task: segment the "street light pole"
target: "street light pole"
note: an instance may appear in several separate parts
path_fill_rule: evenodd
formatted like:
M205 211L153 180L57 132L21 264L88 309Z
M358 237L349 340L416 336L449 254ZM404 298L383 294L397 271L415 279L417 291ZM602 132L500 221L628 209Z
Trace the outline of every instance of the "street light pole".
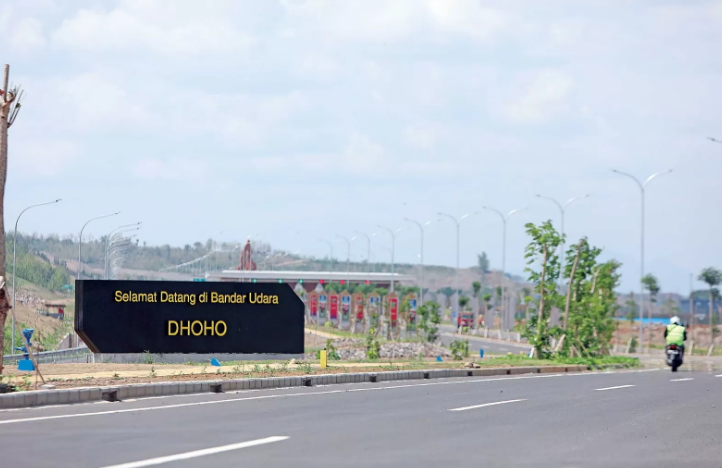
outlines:
M120 237L121 242L112 242L107 251L108 261L107 279L110 279L110 274L115 266L120 266L124 256L128 251L132 244L131 242L135 235L132 235L125 238ZM136 228L128 231L137 230L141 228Z
M81 229L79 236L78 258L77 280L81 280L82 262L81 256L82 240L82 235L85 228L92 221L100 219L117 215L121 212L119 211L116 212L99 216L92 218L85 223ZM76 343L76 347L79 346L79 338L77 333L75 333Z
M114 239L110 238L106 243L105 250L105 270L104 272L106 280L110 279L109 275L111 268L109 259L112 252L111 249L115 246ZM127 232L138 231L141 227L137 227L132 229L127 229L116 232L115 236ZM132 239L135 235L129 236L126 240ZM121 241L123 238L121 235L120 237Z
M502 298L502 318L507 318L508 311L506 305L506 297L504 285L504 278L506 270L505 266L506 256L507 221L511 216L519 212L526 210L526 208L510 210L505 216L501 211L491 207L483 206L483 209L493 212L499 215L502 221L503 225L502 252L502 270L500 280L500 285Z
M333 261L333 245L330 241L323 239L319 239L319 241L325 243L329 246L330 250L329 264L330 263ZM331 269L332 268L329 268L329 272Z
M106 239L105 246L105 275L107 280L109 275L108 268L108 248L112 235L117 231L126 228L130 228L140 226L142 222L137 223L122 225L117 227L110 231ZM129 229L129 231L140 229L138 228L136 229ZM125 232L124 230L120 232Z
M15 317L16 295L16 251L17 229L19 220L23 213L29 209L41 206L58 203L62 199L56 199L56 200L33 205L23 209L16 220L13 241L13 280L12 284L13 292L13 298L11 324L11 348L10 353L14 353L15 343Z
M460 254L460 222L470 216L469 214L464 214L458 221L454 216L445 213L439 212L438 215L447 217L455 223L456 227L456 270L455 275L456 297L456 303L457 323L459 318L460 310L460 295L459 276L459 272L460 264L459 266Z
M371 237L375 236L377 234L372 232L371 236L370 236L363 232L357 230L356 233L361 236L366 238L367 242L367 265L370 269L371 247Z
M645 274L644 261L644 251L645 215L645 194L646 188L650 181L661 175L667 174L672 172L672 168L666 171L653 174L646 179L642 184L636 177L630 174L613 169L613 172L630 178L637 184L640 190L641 198L641 223L640 246L640 318L638 339L639 343L639 349L643 349L643 333L642 328L643 322L644 286L643 279Z
M391 275L390 292L394 292L394 280L395 258L395 234L401 230L401 228L399 228L395 231L387 227L378 224L378 227L387 231L391 236L392 241L391 256Z
M569 205L575 201L588 198L591 195L589 194L579 197L570 198L563 206L555 199L537 194L536 197L550 201L557 205L560 211L561 215L561 232L562 240L561 247L560 264L563 272L564 265L565 247L565 212Z
M347 279L349 286L350 284L350 255L351 241L355 240L355 237L349 239L345 236L337 235L337 237L343 240L347 243Z
M423 305L423 283L424 275L423 277L424 257L424 226L427 226L431 224L431 221L429 221L422 225L422 224L414 220L407 218L403 218L408 222L415 224L420 230L420 283L419 292L420 290L419 299L419 307Z
M120 213L118 210L117 212L99 216L91 219L86 222L81 229L79 236L78 264L77 279L80 280L81 278L81 273L82 267L81 258L82 236L84 230L87 225L92 221L116 215Z

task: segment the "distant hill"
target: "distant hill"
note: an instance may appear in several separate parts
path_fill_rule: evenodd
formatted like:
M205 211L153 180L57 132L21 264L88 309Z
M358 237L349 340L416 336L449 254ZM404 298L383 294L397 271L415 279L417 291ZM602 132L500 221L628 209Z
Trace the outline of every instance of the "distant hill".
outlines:
M239 264L240 250L246 242L217 242L210 239L204 242L197 242L180 247L167 245L153 246L135 241L128 245L122 268L116 278L139 279L163 279L186 280L202 275L206 271L215 271L234 268ZM71 236L43 235L29 235L18 233L17 245L25 252L35 256L75 276L77 272L78 239ZM291 254L287 252L273 250L267 242L252 242L254 260L260 269L271 269L270 253L281 254L273 259L272 269L283 270L316 271L346 271L347 263L336 259L322 259ZM83 276L87 278L103 278L105 259L105 236L98 239L85 239L82 246L83 266ZM455 269L443 266L424 265L424 287L434 291L455 286ZM471 293L471 284L475 281L482 281L488 291L499 283L499 272L493 271L483 275L477 267L460 270L459 285L466 295ZM350 271L364 271L391 272L391 265L387 263L376 263L369 265L365 262L351 262ZM419 267L415 264L400 263L395 265L395 271L402 274L418 275ZM52 290L60 279L56 278L52 285L47 282L47 287ZM196 260L196 265L173 268ZM511 282L524 283L520 277L512 277ZM8 245L12 248L12 232L8 236ZM18 266L19 276L23 277L22 269Z

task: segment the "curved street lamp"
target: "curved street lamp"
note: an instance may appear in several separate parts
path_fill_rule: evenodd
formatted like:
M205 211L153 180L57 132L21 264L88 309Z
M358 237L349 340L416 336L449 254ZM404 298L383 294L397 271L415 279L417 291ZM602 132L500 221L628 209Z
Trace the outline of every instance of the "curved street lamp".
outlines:
M15 345L15 317L16 295L16 249L17 229L20 218L25 212L33 208L46 205L53 204L60 202L63 199L56 199L56 200L33 205L26 208L21 211L16 220L13 241L13 280L12 284L13 292L13 298L11 324L11 355L14 351Z
M500 284L502 295L502 317L508 319L507 315L506 298L504 284L506 254L507 223L508 219L515 214L528 209L527 207L519 209L510 210L505 216L501 211L491 207L483 206L483 209L496 213L501 219L503 224L502 265L502 273L500 279Z
M371 237L375 237L376 233L372 233L370 236L367 234L361 231L356 230L355 233L363 237L367 240L367 264L370 270L371 248Z
M391 236L392 241L391 254L391 273L390 292L394 292L394 281L395 259L395 234L402 230L399 228L395 230L395 231L387 227L378 224L378 227L388 232Z
M141 222L137 222L139 223L135 223L124 225L119 226L110 231L106 239L105 246L105 271L106 279L109 279L108 264L108 247L111 240L111 236L118 231L121 232L134 231L140 229ZM136 229L129 229L125 230L125 228L132 228L136 226Z
M91 222L100 219L108 217L114 216L120 213L120 211L92 218L85 223L81 229L79 236L78 264L77 279L80 280L81 278L82 263L81 258L82 236L84 230L87 225Z
M446 217L450 219L455 223L456 227L456 271L455 275L456 297L456 303L457 321L461 311L460 310L460 297L459 276L460 244L460 222L467 218L472 214L466 214L457 220L454 216L446 213L438 212L438 215Z
M641 210L640 261L640 310L639 337L638 335L639 345L639 349L642 349L643 341L642 327L643 323L644 286L643 279L645 274L644 259L645 207L645 194L647 185L658 176L667 174L672 172L672 169L665 171L653 174L647 178L643 183L633 175L613 169L612 170L614 173L625 176L633 180L637 185L640 190L641 198Z
M423 305L423 283L424 251L424 228L432 223L431 221L428 221L422 225L422 224L414 220L407 218L403 218L408 222L415 224L419 228L420 232L420 270L419 303L419 307Z
M350 239L344 236L340 235L337 234L336 237L341 239L345 241L347 245L347 276L350 276L350 254L351 242L357 238L354 237ZM347 279L349 286L350 284L350 277L348 277Z

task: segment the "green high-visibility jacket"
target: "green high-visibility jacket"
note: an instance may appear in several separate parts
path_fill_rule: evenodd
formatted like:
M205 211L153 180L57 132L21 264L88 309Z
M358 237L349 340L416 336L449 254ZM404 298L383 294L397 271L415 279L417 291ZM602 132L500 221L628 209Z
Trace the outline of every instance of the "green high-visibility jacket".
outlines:
M672 324L667 325L666 341L668 345L674 344L680 346L684 344L685 334L685 327L680 325Z

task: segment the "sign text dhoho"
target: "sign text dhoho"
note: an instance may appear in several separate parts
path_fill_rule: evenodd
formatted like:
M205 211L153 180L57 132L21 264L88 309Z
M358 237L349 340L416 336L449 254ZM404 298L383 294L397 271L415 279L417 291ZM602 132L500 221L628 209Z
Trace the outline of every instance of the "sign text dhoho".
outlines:
M168 336L217 336L221 337L225 335L227 331L227 326L225 322L221 320L217 321L210 321L210 325L207 321L193 320L195 321L185 320L178 321L174 320L168 320Z

